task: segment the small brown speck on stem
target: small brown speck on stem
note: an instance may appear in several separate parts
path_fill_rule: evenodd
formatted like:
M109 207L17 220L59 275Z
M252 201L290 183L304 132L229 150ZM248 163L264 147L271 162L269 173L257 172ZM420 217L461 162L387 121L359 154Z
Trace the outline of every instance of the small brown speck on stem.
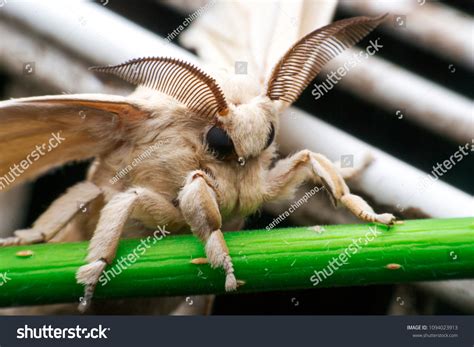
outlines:
M21 250L23 251L18 251L16 254L16 256L21 257L29 257L33 255L34 253L33 251L29 250Z
M208 262L207 258L196 258L191 260L191 263L194 264L198 265L207 264Z
M392 263L391 264L387 264L386 267L387 269L392 270L397 270L401 268L401 265L400 264Z

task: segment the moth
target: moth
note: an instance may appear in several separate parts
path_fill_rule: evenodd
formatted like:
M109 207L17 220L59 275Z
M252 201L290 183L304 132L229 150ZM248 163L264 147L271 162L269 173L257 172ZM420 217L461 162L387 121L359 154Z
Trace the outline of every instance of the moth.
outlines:
M274 140L279 128L279 117L299 96L327 62L362 39L383 21L384 17L356 17L338 21L309 33L291 47L275 66L264 88L249 75L236 75L219 69L211 76L189 63L172 58L154 57L135 59L119 65L92 68L99 72L111 74L137 86L137 90L127 97L96 94L65 95L23 98L0 102L0 189L5 190L65 163L93 158L86 180L70 188L39 217L30 229L15 231L14 236L0 240L2 246L48 242L61 233L77 234L79 238L91 238L85 265L77 270L77 281L84 285L85 294L80 306L83 311L90 303L97 283L106 266L113 262L120 238L132 221L139 224L146 233L163 224L173 231L190 231L202 241L209 264L214 268L222 268L225 273L225 291L235 291L238 285L231 257L221 230L224 223L251 215L265 202L292 197L297 187L307 181L322 184L335 205L341 204L363 221L391 224L396 218L390 213L378 214L360 197L351 193L344 180L347 173L321 154L303 150L276 162L277 147ZM53 134L64 140L53 148L40 150ZM85 205L89 211L85 217L82 212ZM145 153L149 154L146 159L137 161Z

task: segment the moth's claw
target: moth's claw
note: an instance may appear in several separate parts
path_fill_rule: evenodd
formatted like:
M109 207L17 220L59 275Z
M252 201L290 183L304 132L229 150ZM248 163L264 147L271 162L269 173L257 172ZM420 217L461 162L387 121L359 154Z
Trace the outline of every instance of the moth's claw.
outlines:
M396 218L393 214L387 213L383 213L385 214L380 214L376 215L376 221L383 224L388 225L393 225L396 219Z

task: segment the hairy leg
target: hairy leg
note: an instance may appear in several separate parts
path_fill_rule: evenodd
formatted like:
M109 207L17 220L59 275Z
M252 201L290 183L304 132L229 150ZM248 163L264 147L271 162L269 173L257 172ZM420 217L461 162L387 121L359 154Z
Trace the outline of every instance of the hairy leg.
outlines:
M206 255L209 262L213 268L222 267L226 274L225 287L226 291L232 291L237 289L237 281L235 277L231 258L221 230L222 222L217 200L217 190L212 178L202 171L197 170L190 173L186 179L186 183L179 195L180 209L186 221L190 226L193 233L204 242Z
M112 263L115 257L119 241L124 227L134 208L139 207L146 211L159 220L163 220L163 216L171 217L180 215L178 209L161 195L144 188L134 188L114 195L111 200L102 209L98 224L89 245L87 260L88 264L83 266L78 269L76 276L77 281L85 286L85 294L79 306L80 311L84 312L89 306L96 286L103 271L107 265Z
M0 246L4 246L28 244L47 242L50 240L66 226L79 211L103 192L94 184L90 182L81 182L68 189L66 193L54 201L48 209L36 220L31 229L18 230L13 234L16 236L0 239Z
M341 203L360 219L369 222L377 222L385 224L390 224L394 222L395 218L391 213L376 214L370 206L360 197L351 193L343 178L332 162L322 155L307 150L303 150L288 158L281 160L268 172L266 193L265 200L268 201L290 197L299 185L309 179L315 182L321 181L329 194L334 204Z

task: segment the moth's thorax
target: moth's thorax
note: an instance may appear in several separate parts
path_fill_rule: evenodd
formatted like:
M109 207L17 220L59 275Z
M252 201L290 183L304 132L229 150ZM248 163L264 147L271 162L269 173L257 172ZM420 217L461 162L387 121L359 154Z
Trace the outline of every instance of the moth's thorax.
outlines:
M239 215L244 217L256 212L263 202L263 198L265 191L265 177L275 155L275 150L276 146L272 145L267 149L257 158L252 158L248 160L245 166L241 166L236 163L211 162L207 166L216 180L219 193L218 199L221 212L225 221L229 217Z
M154 142L140 144L133 147L123 147L101 159L94 169L96 172L92 180L109 192L108 197L113 197L113 192L123 191L135 187L145 187L161 195L170 202L174 202L183 186L190 172L197 170L202 170L209 174L215 180L218 193L219 206L223 215L224 220L234 215L240 215L245 216L256 211L262 202L265 174L272 161L275 149L274 144L264 151L259 157L249 158L245 166L240 166L236 161L220 161L207 151L202 139L196 138L199 133L198 129L177 128L165 128L156 138ZM144 213L137 211L136 217L141 220Z

